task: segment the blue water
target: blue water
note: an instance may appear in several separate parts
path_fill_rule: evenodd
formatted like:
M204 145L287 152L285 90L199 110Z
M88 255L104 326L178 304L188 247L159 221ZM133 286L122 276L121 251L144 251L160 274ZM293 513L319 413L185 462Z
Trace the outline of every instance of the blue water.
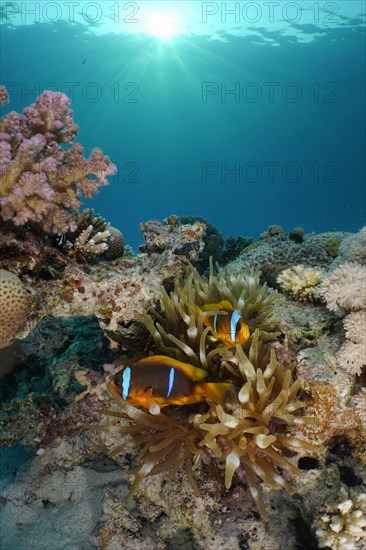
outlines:
M120 170L94 199L85 203L100 213L123 232L127 243L136 248L143 240L138 227L141 221L165 218L171 214L204 216L226 236L243 234L256 237L271 224L280 224L287 230L300 225L307 231L347 230L355 231L365 224L365 25L360 2L334 2L340 10L336 19L322 10L320 20L308 21L283 22L283 14L277 14L278 24L259 21L252 25L245 21L222 20L222 13L212 26L198 21L186 21L185 30L168 38L142 32L135 26L131 33L125 24L120 28L54 15L52 11L35 21L30 12L22 19L11 14L23 3L2 3L3 13L1 32L1 79L10 92L10 103L3 108L3 113L24 108L44 89L60 90L71 96L75 119L80 127L78 138L88 155L93 146L100 146ZM173 14L183 2L163 2ZM136 2L141 14L152 2ZM301 1L296 3L306 10L315 3ZM104 10L116 3L100 2ZM185 2L190 9L200 2Z

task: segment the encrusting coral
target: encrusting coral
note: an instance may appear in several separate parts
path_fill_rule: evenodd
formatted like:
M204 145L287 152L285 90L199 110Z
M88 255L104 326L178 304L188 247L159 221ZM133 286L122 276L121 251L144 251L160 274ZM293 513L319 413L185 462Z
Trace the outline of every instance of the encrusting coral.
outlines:
M225 468L225 487L230 488L235 473L240 477L245 473L250 490L263 517L268 517L259 489L259 479L276 489L287 486L282 470L298 475L299 470L291 461L288 454L312 450L314 445L289 432L294 426L314 421L298 413L306 405L295 399L302 382L293 380L292 369L283 367L278 361L274 349L269 348L268 341L276 337L273 304L277 296L277 292L270 292L266 285L259 285L259 273L250 273L237 280L227 271L221 269L214 275L212 263L208 280L192 269L185 282L178 280L170 296L163 289L159 311L150 311L141 318L153 337L156 349L170 356L207 370L209 379L214 381L231 380L232 385L223 404L217 404L208 399L201 406L169 407L158 414L140 410L123 399L112 380L106 385L121 410L117 411L103 411L110 416L132 421L120 426L103 425L95 428L130 435L132 445L143 445L134 474L135 478L130 494L134 492L145 477L167 470L171 479L183 464L194 490L199 491L191 472L203 465L220 464ZM237 345L235 349L225 349L210 339L209 327L205 327L195 305L220 300L221 298L230 299L251 328L251 336L244 346ZM113 454L118 454L122 448L116 448Z
M319 285L324 277L325 271L324 269L315 267L306 267L300 264L284 270L277 276L277 283L281 286L283 290L290 298L303 302L316 302L320 300Z
M95 148L87 161L83 156L83 146L74 142L78 128L73 119L69 98L61 92L46 91L37 98L36 102L24 110L22 115L13 111L2 119L0 125L0 154L2 159L0 169L0 194L1 216L4 221L10 220L17 226L22 226L30 222L42 232L61 235L69 230L75 230L76 226L73 214L80 209L82 195L90 199L98 190L99 186L107 184L107 176L115 174L116 168L99 148Z

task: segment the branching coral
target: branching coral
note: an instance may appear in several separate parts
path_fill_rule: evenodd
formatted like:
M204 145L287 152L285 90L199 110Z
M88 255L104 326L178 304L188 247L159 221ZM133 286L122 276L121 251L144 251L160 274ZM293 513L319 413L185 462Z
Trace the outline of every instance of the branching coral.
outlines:
M319 301L320 297L319 290L319 285L324 277L325 271L324 269L315 267L306 267L301 264L284 270L277 276L277 282L288 296L293 299L303 302L314 302Z
M99 148L95 148L87 161L83 156L83 146L74 142L78 127L73 121L72 112L69 107L70 99L64 94L60 92L45 91L32 105L24 110L23 114L12 112L5 116L0 123L0 152L1 156L0 177L0 194L1 216L4 220L12 220L15 225L35 224L40 230L50 234L61 234L76 227L73 214L80 209L82 195L90 199L97 191L99 186L108 184L106 177L115 173L116 168ZM65 148L65 143L71 147Z
M110 236L110 232L106 230L102 232L98 232L93 235L94 229L93 225L89 225L85 230L83 230L79 237L75 240L74 247L77 257L82 258L85 260L96 257L104 252L108 249L108 245L107 241Z
M94 213L93 209L84 209L82 213L76 216L76 231L67 233L65 242L63 246L66 251L75 256L76 260L80 262L86 262L91 261L108 250L110 236L109 223L99 215Z
M340 492L341 499L340 502L328 505L325 511L319 518L315 524L317 528L316 532L319 542L320 548L328 547L334 550L350 550L362 547L357 545L357 541L366 541L366 520L365 516L366 510L366 493L359 493L354 496L349 494L349 490L342 486Z

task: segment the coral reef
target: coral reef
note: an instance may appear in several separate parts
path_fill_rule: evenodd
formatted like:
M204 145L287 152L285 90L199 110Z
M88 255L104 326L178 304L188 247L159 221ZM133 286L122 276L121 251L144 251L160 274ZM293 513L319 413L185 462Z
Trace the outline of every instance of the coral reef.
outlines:
M10 351L1 355L2 371L0 394L2 409L0 417L1 431L1 446L19 442L32 452L40 446L48 445L56 438L72 429L72 418L67 421L56 417L85 389L77 380L77 374L88 369L89 377L94 373L95 383L101 384L104 378L103 363L115 360L115 352L108 349L108 342L94 317L76 317L72 319L59 319L48 316L42 319L31 335L17 343L14 357Z
M335 258L338 254L340 245L342 241L340 239L334 238L330 238L325 242L324 247L327 253L333 258ZM345 241L347 240L346 238Z
M240 253L247 247L253 243L253 237L248 237L239 236L237 237L228 237L225 242L224 250L222 256L222 263L226 264L232 261L239 256Z
M164 221L164 225L155 220L149 222L141 223L140 228L146 242L145 244L139 246L140 251L150 254L160 254L164 255L164 252L171 250L174 255L181 256L186 256L193 263L204 248L204 242L205 226L201 223L179 225L179 216L172 215Z
M223 257L224 239L219 230L215 227L205 218L198 216L180 216L180 224L190 224L201 223L205 225L205 231L203 239L204 247L194 264L199 272L204 272L207 268L209 258L212 257L214 262L221 262Z
M320 297L318 288L325 274L325 270L320 268L312 267L306 267L300 264L284 270L277 276L277 282L285 293L287 295L292 299L304 302L315 302L319 301Z
M239 274L249 269L256 268L262 270L262 279L267 281L272 286L276 286L276 278L281 270L300 264L306 267L328 268L333 259L328 253L325 248L325 243L331 238L336 238L341 241L349 235L349 233L341 232L329 232L316 235L314 234L308 234L304 235L304 239L301 243L291 240L288 235L276 229L277 232L273 233L276 230L267 231L265 235L262 239L245 248L242 252L231 264L231 268L235 274Z
M0 268L0 301L1 305L0 318L0 348L8 346L15 338L25 323L29 307L27 292L24 286L18 277L14 274Z
M106 177L114 174L116 169L107 156L103 155L101 150L95 147L87 161L83 156L83 149L80 144L74 143L77 133L78 127L73 120L70 108L70 99L64 94L60 92L45 91L35 102L20 114L13 111L2 119L0 125L0 151L2 159L0 175L0 194L1 216L4 221L11 220L16 226L23 226L28 223L43 232L60 235L76 228L73 214L78 211L81 205L81 197L91 198L98 190L99 186L108 184Z
M6 465L1 506L4 547L53 546L60 544L105 550L183 547L264 550L319 547L328 536L335 546L343 535L357 550L363 548L365 540L354 537L353 513L364 508L358 496L366 492L365 460L366 454L364 373L356 379L337 364L337 353L345 339L354 346L363 336L364 308L348 309L336 301L338 312L328 311L322 304L294 301L268 288L264 281L274 281L279 271L297 265L335 269L339 266L326 249L326 241L334 237L342 242L349 234L331 233L304 236L302 244L279 231L245 249L226 269L211 270L205 278L188 264L202 252L204 229L200 224L182 226L174 215L163 224L151 221L143 225L146 241L142 253L108 262L102 256L91 263L78 263L73 253L55 246L53 238L0 220L0 268L18 275L24 286L37 297L30 313L31 324L40 323L28 337L0 350L2 409L0 423L2 448L0 459ZM105 375L111 378L119 367L133 358L159 352L207 369L209 382L230 382L233 387L222 405L208 401L182 407L168 406L157 417L122 400L117 403L105 390ZM229 300L249 324L251 337L242 347L228 349L218 343L195 306ZM134 499L126 499L131 469L134 476ZM251 491L263 516L268 515L268 524L260 519ZM285 485L291 492L271 490ZM341 504L348 500L353 502L351 510ZM264 272L260 278L256 266Z

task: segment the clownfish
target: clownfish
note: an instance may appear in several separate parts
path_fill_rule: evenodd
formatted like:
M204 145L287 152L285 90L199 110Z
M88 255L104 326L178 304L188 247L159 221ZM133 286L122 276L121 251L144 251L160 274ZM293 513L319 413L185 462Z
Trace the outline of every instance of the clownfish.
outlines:
M133 405L146 408L153 412L155 403L161 408L170 405L181 405L192 404L202 401L207 397L218 403L222 403L225 395L234 384L215 382L209 383L201 382L209 375L205 370L163 355L158 355L144 358L124 366L119 372L115 374L111 382L107 386L112 394L117 390L119 396L125 401Z
M203 317L203 323L210 328L214 337L221 341L224 346L230 349L236 346L236 344L243 345L248 339L250 335L249 327L242 318L239 312L235 310L229 301L225 300L215 304L206 304L200 308L196 306L197 310L200 314L206 312L217 312ZM226 311L226 315L221 313Z

